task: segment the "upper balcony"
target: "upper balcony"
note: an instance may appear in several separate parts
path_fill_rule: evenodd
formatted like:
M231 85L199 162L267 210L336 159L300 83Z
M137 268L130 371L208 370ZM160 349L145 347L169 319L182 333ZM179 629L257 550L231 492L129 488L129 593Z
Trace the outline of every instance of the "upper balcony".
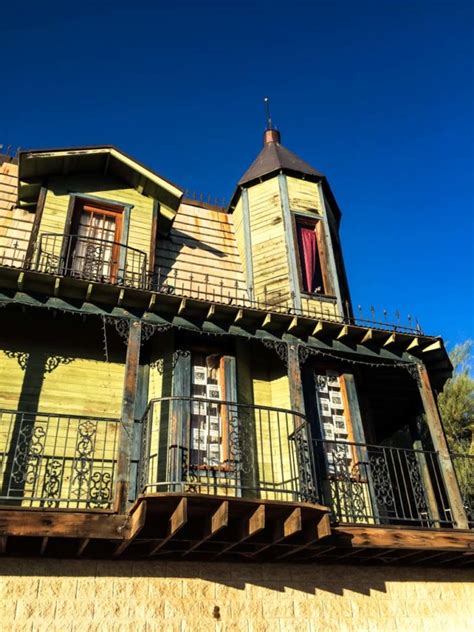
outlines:
M0 242L0 266L6 269L51 275L57 278L67 278L95 284L155 293L168 301L172 297L191 301L198 306L212 304L221 305L224 310L228 307L274 314L276 319L272 326L278 326L278 318L288 316L327 322L329 327L352 326L374 330L376 336L378 331L419 336L423 335L420 324L410 316L404 322L396 311L392 320L385 309L379 319L373 307L365 314L359 306L357 315L341 315L336 308L336 298L315 294L298 309L293 306L286 294L264 287L260 297L252 297L246 286L237 280L230 282L218 273L210 274L205 270L187 274L176 270L162 269L158 264L151 273L148 257L145 252L118 242L77 235L54 233L40 233L34 249L29 255L25 244L19 237L7 246Z

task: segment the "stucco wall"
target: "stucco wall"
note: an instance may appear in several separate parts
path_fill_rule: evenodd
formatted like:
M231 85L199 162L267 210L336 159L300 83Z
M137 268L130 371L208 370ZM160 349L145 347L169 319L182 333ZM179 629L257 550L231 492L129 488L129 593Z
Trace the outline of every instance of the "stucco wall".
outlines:
M353 566L217 564L142 562L19 559L5 558L0 561L0 629L4 632L29 630L68 631L105 631L216 632L223 631L264 632L354 631L461 632L469 630L474 620L474 588L472 571L464 570L409 568L365 568ZM219 608L220 620L213 617L215 606Z

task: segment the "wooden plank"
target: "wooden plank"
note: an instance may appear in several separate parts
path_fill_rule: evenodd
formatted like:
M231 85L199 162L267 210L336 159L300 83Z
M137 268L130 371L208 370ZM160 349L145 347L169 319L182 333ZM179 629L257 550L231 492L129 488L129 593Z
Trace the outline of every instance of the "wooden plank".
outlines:
M363 336L361 340L360 344L364 344L368 342L371 342L373 338L373 331L372 329L368 329Z
M224 528L228 526L229 512L229 501L225 501L220 504L216 510L208 520L203 531L202 537L195 542L189 549L182 554L183 557L187 555L193 551Z
M253 557L275 545L294 535L302 530L302 515L301 508L296 508L285 518L277 519L272 538L270 542L264 545L249 555L249 557Z
M43 556L46 550L47 545L49 540L49 537L48 536L44 536L42 539L42 540L40 548L40 556Z
M293 305L295 309L301 309L301 294L297 267L296 254L298 250L295 241L293 221L289 205L289 199L286 175L279 173L278 180L281 209L283 219L284 233L284 241L286 249L286 264L288 268L288 278L290 290L293 300Z
M45 537L84 538L112 539L119 540L123 539L123 530L126 519L125 515L115 514L93 513L38 511L30 510L2 510L0 512L0 536Z
M131 321L129 331L126 359L125 374L120 431L116 475L115 505L118 512L122 513L126 510L129 493L130 459L131 455L131 445L133 433L135 401L138 379L138 370L140 358L141 334L141 321Z
M331 544L337 546L367 548L418 549L433 549L469 551L474 549L474 532L464 531L433 529L415 529L405 528L340 526L333 528L333 534L331 538Z
M234 542L230 543L217 554L216 558L236 547L248 539L262 531L265 527L265 505L260 505L247 516L248 517L243 518L238 529L238 534Z
M323 515L316 517L305 524L303 530L303 543L300 544L293 547L288 551L275 558L277 560L283 559L300 552L307 548L324 537L331 535L331 526L328 513Z
M45 187L41 187L36 207L35 215L31 231L28 245L25 257L25 263L27 267L32 262L34 253L37 243L40 226L44 208L47 190Z
M423 349L422 351L423 353L427 353L435 351L442 350L443 348L442 342L439 340L437 340Z
M395 333L392 333L391 335L387 337L387 338L383 344L383 347L387 347L392 345L396 343L397 341L397 337Z
M420 345L420 342L419 337L414 337L408 345L407 344L406 351L408 351L418 349Z
M292 341L287 343L288 351L288 375L290 394L290 401L291 409L304 415L305 411L303 395L303 390L301 376L301 371L299 359L298 346L296 342ZM295 424L297 421L295 418Z
M347 325L343 325L345 326L342 326L337 336L337 339L340 340L348 337L349 335L349 328Z
M432 390L427 370L424 365L418 364L417 366L419 381L419 390L426 416L426 418L434 448L438 452L438 456L445 485L453 517L457 527L463 529L468 529L469 525L453 464L451 459L446 437L436 402Z
M167 535L156 545L152 548L148 554L148 556L153 556L186 524L188 519L187 506L187 498L183 497L180 501L169 519Z
M90 538L85 538L80 541L80 543L78 549L76 553L76 556L79 557L83 554L86 548L90 542Z
M138 507L131 516L130 521L130 525L125 535L126 539L120 543L113 553L113 557L117 557L123 553L130 545L141 531L145 523L147 510L147 501L143 499Z

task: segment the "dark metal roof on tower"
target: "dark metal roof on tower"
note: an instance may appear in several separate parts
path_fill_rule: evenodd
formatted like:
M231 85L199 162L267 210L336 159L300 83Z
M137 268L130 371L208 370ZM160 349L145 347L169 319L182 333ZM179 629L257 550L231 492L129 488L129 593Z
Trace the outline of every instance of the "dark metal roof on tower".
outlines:
M308 175L319 178L324 178L323 174L312 167L292 152L280 144L280 132L274 129L266 128L264 135L264 146L255 160L239 181L238 184L243 185L278 171L285 171Z

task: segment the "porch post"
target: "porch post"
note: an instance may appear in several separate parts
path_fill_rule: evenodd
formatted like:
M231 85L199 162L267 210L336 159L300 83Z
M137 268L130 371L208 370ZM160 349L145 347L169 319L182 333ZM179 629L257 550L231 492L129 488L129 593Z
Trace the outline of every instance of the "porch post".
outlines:
M465 529L469 528L468 522L459 488L457 479L449 452L449 449L441 420L435 398L432 391L428 373L425 366L421 364L417 364L419 392L421 396L434 449L438 452L441 469L453 517L455 524L458 528Z
M296 342L288 340L287 342L288 354L288 374L290 398L291 409L304 415L305 415L305 411L301 373L298 349L298 345Z
M119 441L116 476L116 491L115 500L116 510L120 513L126 512L130 483L130 462L134 427L134 416L137 387L141 340L141 321L131 321L128 336L122 409L119 436Z

